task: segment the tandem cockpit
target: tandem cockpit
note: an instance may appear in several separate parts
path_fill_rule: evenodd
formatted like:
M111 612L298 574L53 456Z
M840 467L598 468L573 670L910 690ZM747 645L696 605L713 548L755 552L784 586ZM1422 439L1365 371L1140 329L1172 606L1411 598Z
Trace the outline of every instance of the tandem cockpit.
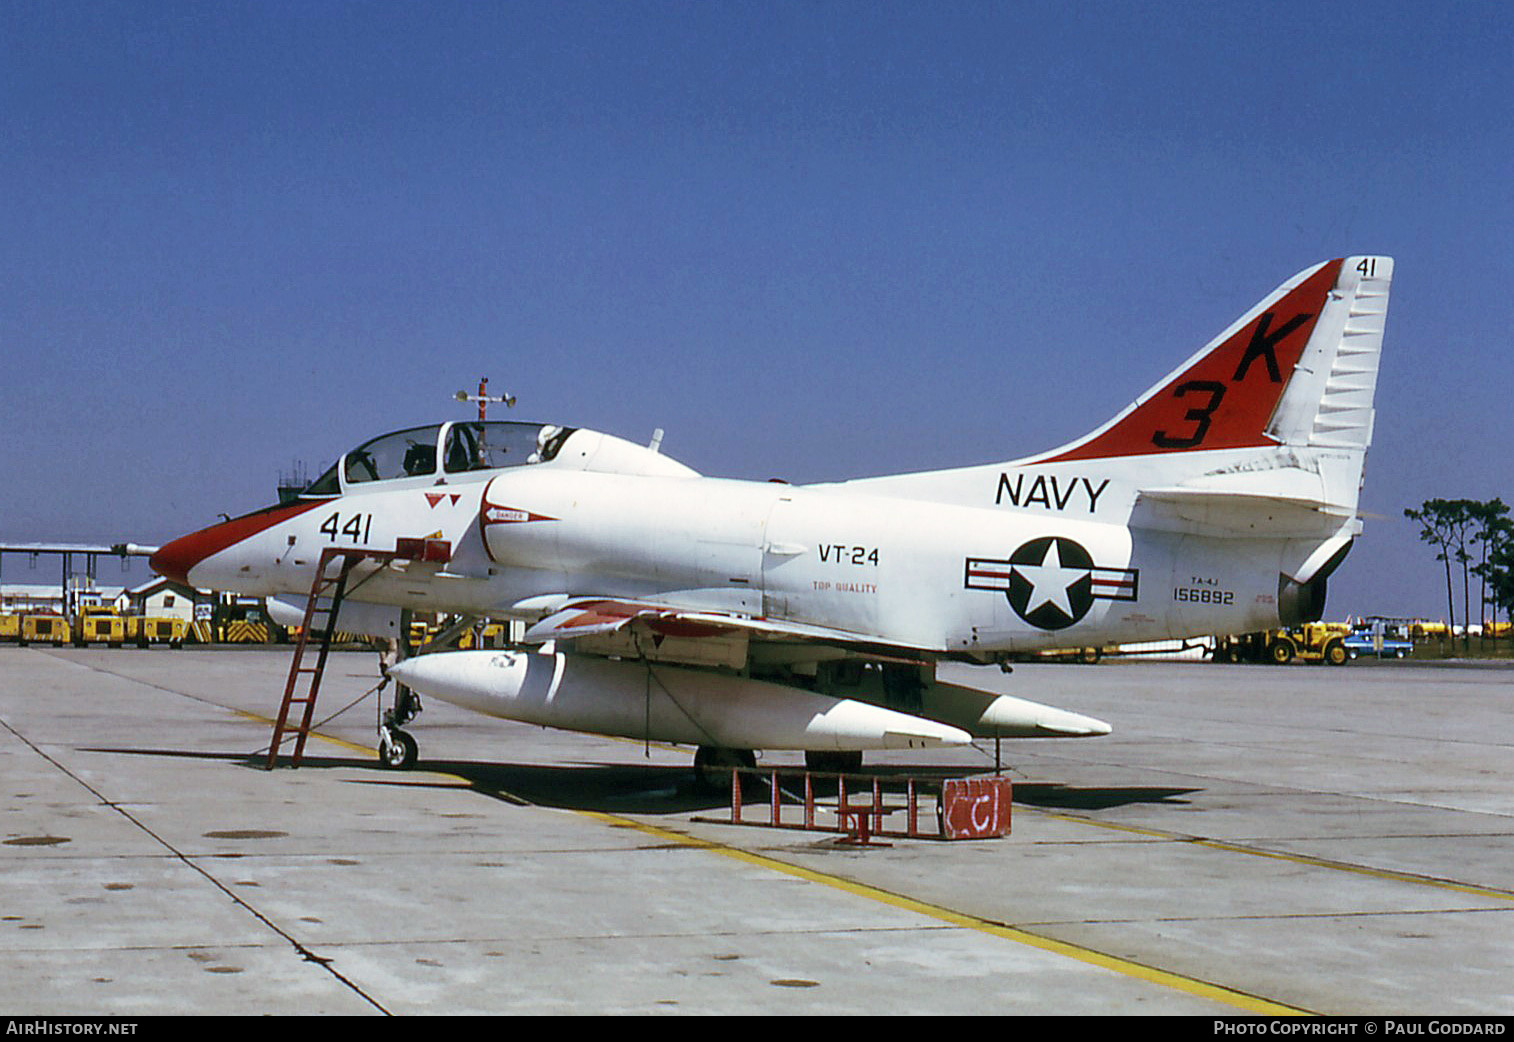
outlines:
M396 431L371 439L344 454L328 470L298 494L299 499L324 498L372 489L447 484L471 481L501 469L529 465L556 464L569 469L625 473L695 476L694 471L659 453L655 447L636 445L619 438L587 429L532 422L487 420L446 422Z

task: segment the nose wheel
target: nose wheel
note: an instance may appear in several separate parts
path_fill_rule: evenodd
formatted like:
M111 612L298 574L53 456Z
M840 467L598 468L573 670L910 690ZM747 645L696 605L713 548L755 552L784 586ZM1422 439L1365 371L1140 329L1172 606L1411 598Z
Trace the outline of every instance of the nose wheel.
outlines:
M397 770L407 770L413 767L416 762L418 754L418 746L416 740L407 732L397 727L387 725L381 729L378 750L379 761L387 768Z
M384 767L395 770L408 770L415 765L418 754L417 741L400 726L407 723L421 712L420 700L413 691L402 685L398 685L393 706L383 712L379 727L378 758Z

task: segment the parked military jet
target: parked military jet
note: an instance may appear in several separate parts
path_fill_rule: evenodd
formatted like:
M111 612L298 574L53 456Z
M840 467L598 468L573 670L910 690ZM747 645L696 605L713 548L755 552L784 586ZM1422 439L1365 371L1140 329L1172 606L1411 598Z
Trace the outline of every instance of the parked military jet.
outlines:
M340 628L394 634L405 609L522 621L525 639L510 650L426 653L397 664L391 674L413 689L496 716L572 729L697 745L696 763L744 761L753 749L800 749L851 764L862 749L956 745L981 736L1093 736L1110 727L1075 713L936 680L938 662L1001 664L1013 653L1277 628L1320 617L1329 576L1361 530L1356 508L1373 422L1373 400L1392 270L1388 257L1359 256L1322 263L1291 278L1109 422L1061 448L1003 463L817 485L706 478L657 450L591 430L535 423L463 420L385 434L349 451L293 503L269 508L176 539L151 558L156 571L185 583L255 595L308 595L323 549L373 553L356 565ZM398 766L414 761L415 742L391 721L380 734L381 757Z

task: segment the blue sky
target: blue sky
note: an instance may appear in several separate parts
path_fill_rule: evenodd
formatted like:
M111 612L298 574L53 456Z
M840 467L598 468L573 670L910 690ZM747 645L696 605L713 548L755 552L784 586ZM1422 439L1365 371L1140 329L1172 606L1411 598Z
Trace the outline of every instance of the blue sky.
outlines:
M521 399L512 416L600 428L640 441L665 428L664 450L708 474L811 481L1002 460L1058 445L1102 422L1283 280L1321 259L1366 251L1398 261L1363 509L1378 516L1334 581L1328 613L1444 614L1443 579L1401 510L1431 497L1514 498L1508 439L1514 212L1514 17L1493 3L1286 4L925 3L61 3L0 5L0 405L9 444L0 467L0 538L155 542L270 501L278 475L302 460L312 474L348 447L382 430L466 415L449 397L484 376Z

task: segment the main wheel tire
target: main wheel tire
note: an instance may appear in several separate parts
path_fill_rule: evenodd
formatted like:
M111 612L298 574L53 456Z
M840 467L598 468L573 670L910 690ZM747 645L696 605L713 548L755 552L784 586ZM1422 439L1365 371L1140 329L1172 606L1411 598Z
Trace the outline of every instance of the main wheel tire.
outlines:
M755 768L756 762L753 750L706 746L700 746L696 751L693 763L696 787L706 791L730 792L733 768Z

